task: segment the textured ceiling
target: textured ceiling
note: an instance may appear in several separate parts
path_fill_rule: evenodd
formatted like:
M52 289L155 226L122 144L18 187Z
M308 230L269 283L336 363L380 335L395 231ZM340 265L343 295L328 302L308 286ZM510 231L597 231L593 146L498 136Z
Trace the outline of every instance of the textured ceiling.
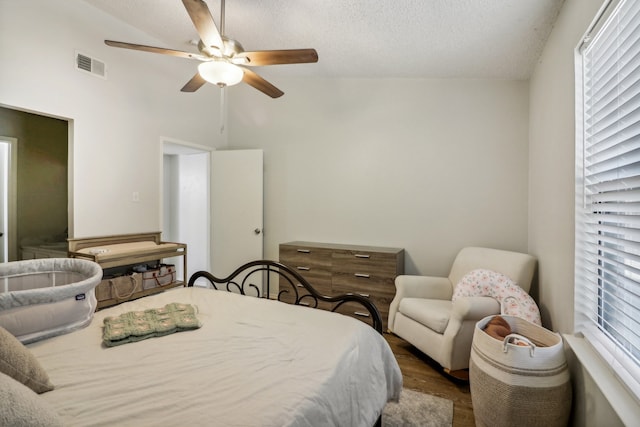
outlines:
M238 40L246 50L316 48L320 61L316 64L279 65L261 68L259 72L266 76L299 76L376 78L380 77L417 78L430 77L528 79L533 69L564 0L226 0L225 35ZM145 32L161 41L159 47L198 52L188 41L199 38L180 0L84 0L88 3ZM216 22L220 23L220 0L206 0ZM123 39L116 34L105 34L104 38L135 43L140 40Z

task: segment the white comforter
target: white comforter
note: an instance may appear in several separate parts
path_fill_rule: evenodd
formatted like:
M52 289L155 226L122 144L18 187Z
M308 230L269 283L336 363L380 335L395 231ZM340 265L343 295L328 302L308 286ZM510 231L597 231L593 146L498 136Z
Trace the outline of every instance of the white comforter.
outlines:
M91 324L86 329L29 345L31 350L46 370L56 388L40 396L55 407L67 425L78 426L101 425L111 426L373 426L388 400L397 400L402 387L402 375L387 342L372 328L357 320L330 312L201 288L180 288L97 312ZM203 326L199 329L108 348L101 345L103 317L135 310L159 307L171 302L182 302L197 305Z

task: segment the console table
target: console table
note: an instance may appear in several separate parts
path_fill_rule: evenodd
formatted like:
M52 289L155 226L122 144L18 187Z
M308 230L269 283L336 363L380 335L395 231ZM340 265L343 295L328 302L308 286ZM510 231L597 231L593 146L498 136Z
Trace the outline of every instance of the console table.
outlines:
M165 258L176 257L182 257L183 265L183 274L187 275L187 244L161 241L161 232L152 232L150 233L142 233L121 235L85 238L69 239L69 257L87 259L100 264L104 271L125 270L129 267L146 262L158 262ZM186 281L177 280L166 285L137 291L125 300L112 297L98 301L98 309L120 303L126 300L133 299L157 293L169 288L185 285ZM97 295L102 288L108 286L107 280L103 280L96 289Z

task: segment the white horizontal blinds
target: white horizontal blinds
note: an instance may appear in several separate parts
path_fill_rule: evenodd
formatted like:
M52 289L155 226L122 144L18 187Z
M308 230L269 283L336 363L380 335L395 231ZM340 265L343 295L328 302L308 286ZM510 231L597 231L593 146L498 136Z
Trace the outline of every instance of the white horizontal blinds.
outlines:
M622 1L590 42L584 44L582 49L583 145L583 201L582 212L577 211L576 246L576 302L577 318L590 323L576 326L588 329L593 328L603 334L609 342L604 345L613 347L610 352L620 365L637 371L640 366L640 1Z

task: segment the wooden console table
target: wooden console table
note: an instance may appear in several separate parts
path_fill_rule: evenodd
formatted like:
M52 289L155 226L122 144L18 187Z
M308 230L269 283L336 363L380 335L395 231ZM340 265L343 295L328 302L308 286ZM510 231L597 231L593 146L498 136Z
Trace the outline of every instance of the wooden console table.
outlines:
M166 242L160 240L161 231L160 232L144 233L108 236L86 238L68 239L69 245L69 257L86 259L98 263L105 270L129 267L152 261L158 263L164 258L177 257L182 257L183 263L183 274L187 275L187 245L182 243ZM177 280L169 284L160 287L141 290L132 294L127 300L134 299L157 293L169 288L185 285L186 280ZM98 309L120 303L125 301L114 298L98 301ZM107 286L104 280L99 286Z

